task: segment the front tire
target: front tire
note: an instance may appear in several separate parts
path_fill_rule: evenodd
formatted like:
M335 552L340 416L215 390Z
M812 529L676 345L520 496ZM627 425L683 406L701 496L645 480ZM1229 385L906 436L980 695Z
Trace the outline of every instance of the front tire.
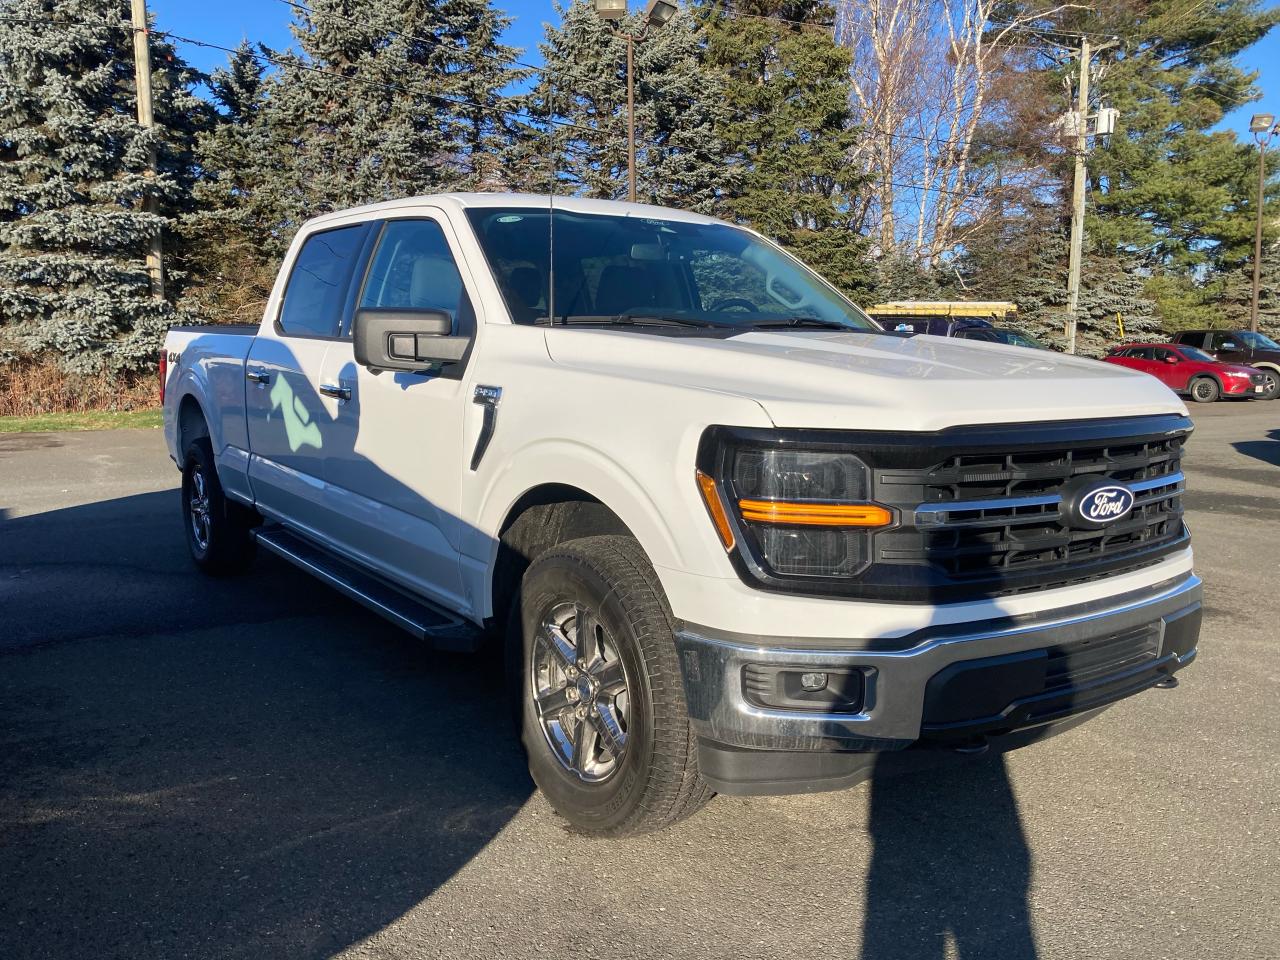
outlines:
M1264 391L1260 398L1264 400L1273 400L1280 396L1280 372L1269 368L1259 368L1259 372L1266 378L1266 383Z
M1191 382L1189 392L1191 399L1200 403L1208 403L1216 401L1219 397L1221 392L1218 383L1210 377L1199 377Z
M242 572L252 560L255 546L251 532L255 517L250 511L226 498L217 475L211 444L207 437L200 437L188 444L184 458L182 489L182 509L185 532L192 558L198 568L208 575L223 576Z
M714 795L698 774L695 736L690 729L672 631L672 615L657 577L639 545L627 536L599 536L564 543L537 558L523 576L515 637L522 647L521 693L522 733L532 777L557 812L579 832L600 835L626 835L661 829L695 812Z

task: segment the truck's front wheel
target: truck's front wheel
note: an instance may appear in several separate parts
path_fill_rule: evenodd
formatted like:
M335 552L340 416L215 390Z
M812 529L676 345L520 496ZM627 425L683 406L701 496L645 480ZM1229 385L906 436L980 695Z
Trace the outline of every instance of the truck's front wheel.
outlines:
M599 536L568 542L537 558L524 575L513 631L523 650L521 678L522 730L532 776L557 812L580 831L603 835L637 833L661 828L693 813L714 795L697 773L696 744L689 725L672 632L671 613L655 573L637 542L626 536Z
M251 532L253 515L243 507L226 499L218 478L211 445L207 438L201 436L188 444L185 452L182 487L182 510L187 539L193 560L203 572L213 575L226 575L242 571L252 559L254 545Z

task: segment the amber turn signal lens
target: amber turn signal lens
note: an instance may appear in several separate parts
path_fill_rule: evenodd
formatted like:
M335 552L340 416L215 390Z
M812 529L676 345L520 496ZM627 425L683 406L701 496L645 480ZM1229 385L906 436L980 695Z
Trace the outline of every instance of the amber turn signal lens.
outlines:
M852 527L880 527L892 524L892 514L888 509L874 504L832 504L798 503L744 499L739 501L739 509L744 520L753 522L813 526Z
M714 479L701 471L697 471L696 476L698 485L707 509L719 536L726 550L731 550L735 542L733 531L725 511Z

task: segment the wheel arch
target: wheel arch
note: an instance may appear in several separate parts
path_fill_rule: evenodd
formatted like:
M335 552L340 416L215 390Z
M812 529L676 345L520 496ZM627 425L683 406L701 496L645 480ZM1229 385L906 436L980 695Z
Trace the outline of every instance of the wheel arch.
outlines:
M540 556L561 543L592 536L623 535L639 540L634 532L617 512L597 496L579 486L556 482L544 482L529 488L508 508L499 527L494 560L490 565L488 593L490 615L497 622L504 622L525 569Z
M1206 371L1194 374L1188 379L1186 388L1189 393L1192 389L1197 380L1208 379L1215 383L1220 393L1225 393L1225 387L1221 378L1216 374L1209 371Z
M207 417L200 402L192 392L186 392L180 400L177 412L176 437L177 456L180 462L189 443L201 437L210 437L210 430Z

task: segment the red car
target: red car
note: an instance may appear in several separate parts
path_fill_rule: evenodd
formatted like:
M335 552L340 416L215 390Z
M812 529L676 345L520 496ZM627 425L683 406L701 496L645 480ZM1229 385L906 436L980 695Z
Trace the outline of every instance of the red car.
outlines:
M1131 343L1112 348L1103 359L1108 362L1153 375L1177 393L1189 395L1196 402L1213 402L1221 396L1244 397L1262 396L1266 391L1266 378L1260 371L1252 367L1221 362L1199 349L1180 344Z

